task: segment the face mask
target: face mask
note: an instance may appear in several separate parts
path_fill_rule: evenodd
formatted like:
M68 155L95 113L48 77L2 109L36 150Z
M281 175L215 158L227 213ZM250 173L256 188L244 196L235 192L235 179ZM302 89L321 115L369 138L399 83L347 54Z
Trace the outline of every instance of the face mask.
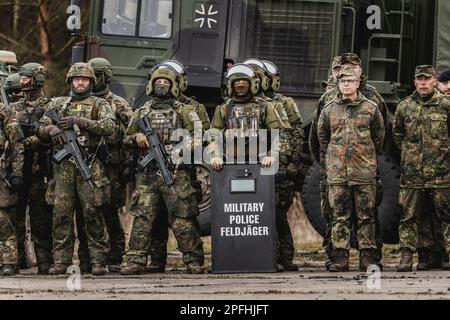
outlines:
M170 88L170 86L163 85L159 84L155 84L154 87L155 92L155 96L160 97L168 97L170 96L169 92Z

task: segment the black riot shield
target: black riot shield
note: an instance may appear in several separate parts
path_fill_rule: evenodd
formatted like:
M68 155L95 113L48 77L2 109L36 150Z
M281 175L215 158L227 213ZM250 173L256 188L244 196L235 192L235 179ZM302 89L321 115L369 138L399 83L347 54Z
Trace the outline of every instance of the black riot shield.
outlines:
M275 215L275 180L273 175L262 175L260 165L225 165L222 171L212 173L212 204L211 221L212 273L276 272L276 238Z

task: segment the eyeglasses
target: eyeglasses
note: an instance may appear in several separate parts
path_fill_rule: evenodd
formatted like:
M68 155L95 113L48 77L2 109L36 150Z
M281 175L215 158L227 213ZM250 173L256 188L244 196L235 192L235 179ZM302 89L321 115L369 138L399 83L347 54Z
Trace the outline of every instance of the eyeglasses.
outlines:
M357 82L359 80L339 80L339 83L342 84L353 84Z

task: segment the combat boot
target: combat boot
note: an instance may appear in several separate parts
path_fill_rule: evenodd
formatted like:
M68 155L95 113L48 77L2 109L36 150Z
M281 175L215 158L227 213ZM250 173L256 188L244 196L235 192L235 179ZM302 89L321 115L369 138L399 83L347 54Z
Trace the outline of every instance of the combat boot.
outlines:
M333 272L340 272L349 271L349 251L345 249L336 249L333 261L334 260L332 264L330 264L329 269L328 271Z
M203 268L199 263L195 262L192 262L186 265L186 273L191 274L202 274L204 273L204 269Z
M6 264L4 265L3 265L1 270L0 271L0 275L3 276L13 276L17 273L18 269L18 266L14 265Z
M145 272L145 267L144 265L133 262L131 262L131 263L123 265L122 266L120 272L121 275L131 275L144 274Z
M370 265L378 265L376 262L375 256L374 255L374 251L370 249L362 249L359 254L359 268L361 272L366 272Z
M418 271L427 271L431 268L429 267L430 257L429 250L426 248L420 248L417 250L418 254L418 263L416 269Z
M121 269L120 264L109 264L107 267L109 273L119 273Z
M43 263L38 265L38 270L37 274L42 275L48 275L49 273L49 271L51 267L51 265L47 263Z
M96 264L92 264L92 275L96 275L97 276L106 274L106 266L103 264L98 263Z
M410 272L412 271L413 257L413 251L407 248L402 248L401 251L401 256L400 261L397 267L397 272Z
M439 250L432 250L430 253L430 257L428 265L430 269L442 269L443 265L441 264L444 262L442 254Z
M299 269L298 265L294 264L292 261L284 260L286 261L281 261L280 263L283 267L285 271L298 271Z
M152 262L151 264L147 265L145 271L148 273L164 273L165 271L165 264L161 263Z
M66 273L68 266L67 264L54 264L49 270L48 274L51 275L61 275Z

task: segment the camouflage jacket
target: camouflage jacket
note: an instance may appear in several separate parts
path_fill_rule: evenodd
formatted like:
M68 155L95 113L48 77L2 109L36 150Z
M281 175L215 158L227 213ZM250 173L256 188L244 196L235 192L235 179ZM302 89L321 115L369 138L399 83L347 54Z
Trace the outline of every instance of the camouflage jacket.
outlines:
M350 185L367 184L375 183L377 172L377 154L382 151L384 139L384 127L382 115L375 103L367 99L359 92L358 97L356 101L352 102L340 99L331 102L325 106L319 118L318 125L318 134L321 151L325 156L325 165L328 184L346 184Z
M273 130L276 129L280 130L280 141L279 155L281 164L287 164L291 153L289 140L284 123L278 109L281 105L268 102L267 100L256 97L246 103L240 103L229 99L221 105L217 106L211 123L211 127L218 130L233 129L252 129L256 130L261 129Z
M150 125L155 130L163 144L168 145L175 145L180 142L173 135L174 131L178 129L186 129L192 137L194 130L198 128L202 131L202 123L194 107L191 105L184 104L172 99L160 100L155 98L147 102L140 108L134 111L125 134L124 143L128 145L136 146L135 135L141 132L141 131L136 121L143 117L147 117ZM190 139L183 139L183 141L187 141Z
M426 102L415 92L400 102L397 107L393 124L394 139L401 152L401 176L400 183L401 187L418 188L450 187L450 101L435 89L431 98Z
M205 106L202 104L198 102L193 98L189 98L183 95L180 95L179 100L182 103L190 105L194 107L202 123L203 130L208 130L210 127L210 120Z
M67 117L71 116L78 117L82 117L91 120L88 127L80 129L79 135L84 137L83 146L87 148L89 153L92 153L97 151L100 144L104 142L106 137L114 133L116 119L109 104L106 100L93 96L89 97L79 101L69 97L61 97L53 99L48 105L47 111L56 108L60 117ZM49 140L49 137L44 134L44 128L52 123L51 119L45 114L41 119L38 133L40 138L45 140ZM57 150L63 146L57 146Z
M317 124L320 114L322 111L323 107L331 101L338 99L339 93L340 95L339 88L337 85L329 91L324 93L319 100L316 108L314 114L310 129L309 140L309 145L310 151L316 162L320 163L320 159L321 155L319 142L317 134ZM380 111L384 121L385 129L386 127L387 111L387 107L382 96L378 92L375 87L370 85L366 84L367 79L363 77L361 81L360 92L369 100L375 103Z
M289 138L291 149L291 157L290 162L295 164L299 164L300 162L305 136L304 131L302 126L303 122L302 118L300 114L299 109L293 98L282 95L278 93L272 97L274 101L276 101L282 104L287 115L288 120L292 128L293 129L289 132L290 136Z
M24 138L24 136L19 123L10 108L0 103L0 166L11 176L22 177L22 172L24 160L24 147L22 142Z

